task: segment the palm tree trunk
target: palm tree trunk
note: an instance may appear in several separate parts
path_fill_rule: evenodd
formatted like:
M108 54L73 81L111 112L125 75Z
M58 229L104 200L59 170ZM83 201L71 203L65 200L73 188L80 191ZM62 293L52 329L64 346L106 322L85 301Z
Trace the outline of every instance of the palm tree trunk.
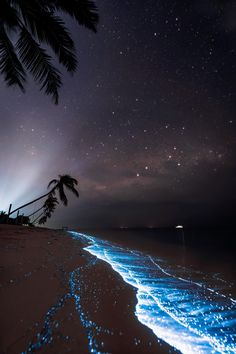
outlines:
M29 215L27 216L30 217L37 213L42 209L45 207L43 206L41 207L40 208Z
M39 200L44 198L54 191L55 188L52 189L52 190L40 197L36 198L36 199L21 206L10 212L8 215L9 216L19 210L26 207L27 206L32 204Z
M32 223L33 224L35 224L40 217L43 216L44 212L40 214Z

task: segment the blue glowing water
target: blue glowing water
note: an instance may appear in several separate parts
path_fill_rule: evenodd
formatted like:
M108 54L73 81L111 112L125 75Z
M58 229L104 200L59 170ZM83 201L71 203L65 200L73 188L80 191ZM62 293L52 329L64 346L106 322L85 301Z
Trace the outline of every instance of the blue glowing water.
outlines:
M167 261L144 254L140 252L129 250L92 236L79 233L71 232L72 236L89 244L85 249L89 253L110 264L114 270L120 274L124 281L137 289L137 296L136 315L139 321L154 331L156 336L184 354L201 353L236 353L236 299L222 292L219 285L219 279L209 279L203 274L194 272L185 268L183 277L183 268L170 266Z

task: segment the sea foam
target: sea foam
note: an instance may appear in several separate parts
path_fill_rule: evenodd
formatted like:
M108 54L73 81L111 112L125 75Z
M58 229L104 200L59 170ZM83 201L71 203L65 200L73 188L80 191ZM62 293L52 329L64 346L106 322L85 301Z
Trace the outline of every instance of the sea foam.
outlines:
M98 258L110 264L113 269L120 274L124 281L137 289L137 302L135 314L140 322L151 329L156 336L184 354L200 353L204 354L215 353L236 353L236 300L222 292L216 279L210 278L202 272L195 274L192 270L184 268L184 277L181 267L171 265L166 261L146 254L121 247L93 236L75 232L69 232L73 237L81 240L88 244L84 249ZM227 284L224 280L224 289Z

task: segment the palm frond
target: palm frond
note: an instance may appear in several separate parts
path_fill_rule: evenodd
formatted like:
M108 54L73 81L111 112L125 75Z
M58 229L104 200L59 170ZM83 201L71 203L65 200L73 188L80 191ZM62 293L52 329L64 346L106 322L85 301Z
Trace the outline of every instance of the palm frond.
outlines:
M38 221L39 224L43 224L46 223L48 218L51 218L53 212L55 211L57 204L59 204L57 198L54 197L52 193L51 192L48 196L48 197L44 203L43 208L44 209L42 214L40 214L38 218L35 221L39 220Z
M2 22L7 30L15 30L16 27L18 27L19 21L18 13L16 9L10 5L9 1L3 0L1 0L0 3L0 7L1 11L0 16L0 22Z
M8 86L12 86L15 85L20 87L23 92L24 90L24 85L26 78L26 74L24 69L15 52L14 46L7 35L2 23L0 26L0 72L4 77L4 79Z
M69 176L70 178L70 184L75 185L73 184L78 185L78 181L74 178Z
M59 203L56 197L55 197L51 194L50 193L48 197L45 201L43 207L46 209L53 209L55 208L58 203L59 205Z
M60 73L51 61L51 57L42 45L50 48L54 52L60 63L65 67L67 71L72 73L76 71L77 65L76 51L72 37L63 20L62 13L67 14L78 22L77 23L95 32L96 30L99 18L95 1L87 0L0 0L0 74L2 74L7 85L18 85L24 92L24 86L26 79L26 73L24 67L33 74L34 79L41 84L41 89L45 89L45 93L52 96L56 104L58 101L58 90L61 85L61 80ZM11 41L10 36L13 30L15 35L20 37L17 43L17 49ZM21 53L19 59L17 50Z
M79 197L79 192L74 188L75 187L67 184L66 187L66 188L72 192L75 196Z
M29 32L24 28L22 28L16 46L18 50L21 61L32 74L35 80L41 84L41 90L45 88L45 93L52 96L55 103L58 104L58 90L62 84L60 74L58 70L51 64L51 58L46 52L33 38Z
M43 215L45 216L43 216L38 220L38 224L41 225L41 224L45 224L47 220L47 216Z
M72 184L76 184L77 186L78 182L75 178L74 178L69 175L59 175L60 181L65 184L69 184L67 183L74 185Z
M49 5L53 10L62 11L66 13L76 20L79 24L84 26L89 29L95 32L97 31L97 26L99 18L98 13L97 7L94 1L88 0L70 0L72 1L64 0L51 0L46 2L50 4Z
M52 185L54 185L58 183L59 181L56 179L54 179L50 181L47 187L48 188Z
M60 17L56 15L51 11L46 11L45 5L43 7L44 2L40 3L39 1L35 1L21 0L19 4L23 20L25 25L35 38L41 42L45 43L51 47L58 58L60 63L70 72L75 72L77 65L74 43L66 27L64 21Z
M69 205L68 204L68 200L65 194L63 184L60 184L58 192L59 192L59 195L60 199L65 206Z

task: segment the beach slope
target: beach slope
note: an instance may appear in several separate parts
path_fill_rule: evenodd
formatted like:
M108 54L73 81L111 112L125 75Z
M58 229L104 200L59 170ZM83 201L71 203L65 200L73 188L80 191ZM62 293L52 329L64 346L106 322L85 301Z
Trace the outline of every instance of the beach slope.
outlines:
M113 271L110 266L83 250L84 245L77 240L73 239L65 232L42 228L31 228L8 225L0 225L0 269L1 273L0 302L1 319L0 324L0 353L25 353L34 351L42 353L87 353L91 352L112 353L169 353L170 347L163 342L158 340L151 330L139 323L135 315L136 298L134 289L130 286L123 282L122 278Z

